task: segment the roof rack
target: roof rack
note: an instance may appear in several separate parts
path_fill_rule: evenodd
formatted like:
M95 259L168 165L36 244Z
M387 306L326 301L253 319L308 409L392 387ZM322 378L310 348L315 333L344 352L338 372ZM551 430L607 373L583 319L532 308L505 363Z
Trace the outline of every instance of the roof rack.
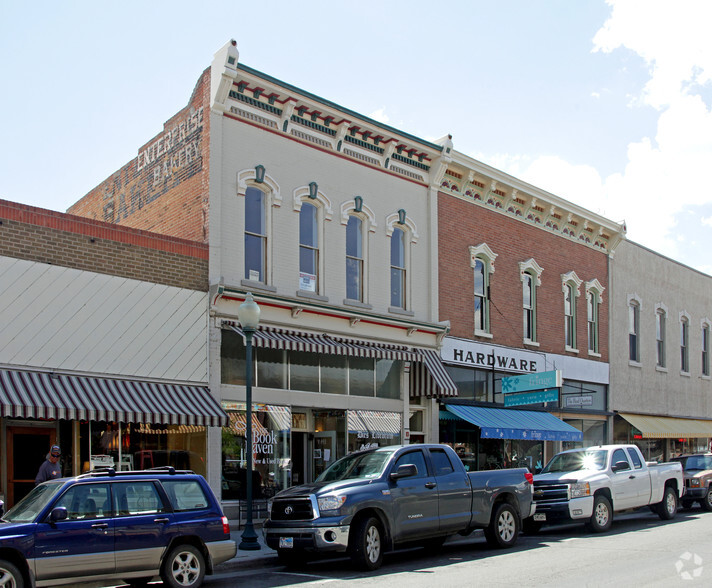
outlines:
M113 468L107 468L95 469L77 476L77 478L109 477L124 476L133 475L131 476L142 475L154 475L158 473L166 473L170 475L185 474L195 474L194 470L177 470L172 466L162 466L141 470L117 471Z

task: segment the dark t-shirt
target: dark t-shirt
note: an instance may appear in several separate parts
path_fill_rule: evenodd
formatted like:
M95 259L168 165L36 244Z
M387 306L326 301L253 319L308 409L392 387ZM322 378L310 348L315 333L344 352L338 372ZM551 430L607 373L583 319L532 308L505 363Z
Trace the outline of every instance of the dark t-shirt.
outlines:
M47 460L40 466L37 476L36 475L35 484L38 484L48 480L60 478L61 476L61 467L59 461L54 464Z

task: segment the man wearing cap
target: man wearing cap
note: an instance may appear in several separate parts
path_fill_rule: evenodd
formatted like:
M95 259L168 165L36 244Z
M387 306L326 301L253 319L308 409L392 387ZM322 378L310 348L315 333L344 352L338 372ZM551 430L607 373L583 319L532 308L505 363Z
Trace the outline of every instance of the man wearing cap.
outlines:
M61 454L60 446L54 444L51 448L46 460L40 467L37 475L35 479L35 485L37 485L48 480L56 479L61 477L61 467L59 463L59 459Z

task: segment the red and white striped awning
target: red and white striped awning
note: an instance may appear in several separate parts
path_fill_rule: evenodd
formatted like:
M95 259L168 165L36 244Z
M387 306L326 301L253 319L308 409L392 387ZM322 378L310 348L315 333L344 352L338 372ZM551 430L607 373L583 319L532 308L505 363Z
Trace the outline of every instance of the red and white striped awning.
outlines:
M425 396L430 398L435 397L458 397L458 388L446 370L437 351L426 349L416 349L417 360L412 365L410 383L411 387L410 396L415 397Z
M260 326L254 333L252 343L257 347L335 355L345 355L355 357L367 357L380 359L411 360L415 359L413 353L408 347L388 344L362 341L337 337L325 334L310 334L264 326ZM223 325L228 326L244 338L244 334L238 324L231 321L224 321Z
M194 386L49 373L2 369L0 373L0 416L16 418L83 420L183 425L226 426L229 419L207 387Z

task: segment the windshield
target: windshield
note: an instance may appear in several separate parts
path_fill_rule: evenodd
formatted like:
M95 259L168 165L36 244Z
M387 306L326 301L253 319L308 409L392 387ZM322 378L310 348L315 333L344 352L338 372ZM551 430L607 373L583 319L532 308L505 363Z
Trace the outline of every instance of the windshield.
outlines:
M351 479L370 479L377 478L381 476L386 465L394 450L389 451L377 451L365 453L358 453L347 456L335 462L316 479L316 482L330 482Z
M35 487L31 492L22 499L5 514L3 515L2 520L13 523L32 522L63 486L63 481L45 483Z
M542 471L541 473L568 472L583 470L601 470L605 469L607 452L604 450L595 450L583 451L562 453L555 455Z
M691 456L681 459L677 459L677 461L682 461L684 470L687 471L700 471L705 470L712 469L712 456Z

